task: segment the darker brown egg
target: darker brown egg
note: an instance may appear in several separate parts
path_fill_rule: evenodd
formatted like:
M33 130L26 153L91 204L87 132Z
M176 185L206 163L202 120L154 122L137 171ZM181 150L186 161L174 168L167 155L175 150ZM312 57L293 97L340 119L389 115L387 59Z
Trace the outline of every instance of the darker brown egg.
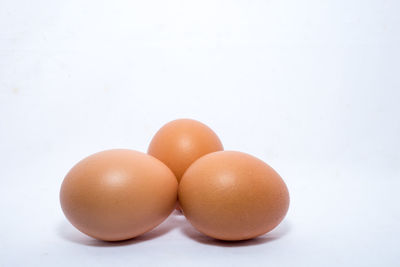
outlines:
M223 150L223 146L217 135L206 125L198 121L189 119L179 119L170 122L163 126L155 135L152 139L148 149L148 153L162 161L172 170L179 181L186 170L193 162L202 156L212 152Z
M286 186L280 175L264 162L250 155L241 152L229 151L222 151L209 154L202 157L192 164L185 173L179 185L179 201L184 214L193 226L208 236L223 240L242 240L254 238L270 231L278 225L286 215L289 205L289 194Z

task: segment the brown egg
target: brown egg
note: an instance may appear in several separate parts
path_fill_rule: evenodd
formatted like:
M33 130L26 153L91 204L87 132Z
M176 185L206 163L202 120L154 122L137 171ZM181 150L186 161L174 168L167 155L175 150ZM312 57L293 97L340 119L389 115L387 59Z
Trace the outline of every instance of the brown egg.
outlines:
M184 214L193 226L203 233L214 238L224 240L244 240L254 238L270 231L280 223L286 214L289 206L289 194L283 179L271 167L262 161L250 155L241 152L231 151L223 151L209 154L202 157L192 164L185 173L179 185L179 201Z
M129 239L145 233L161 223L175 208L177 197L177 182L173 173L162 162L147 154L131 150L117 149L96 153L84 159L75 165L66 176L62 184L60 195L61 205L64 213L70 222L83 233L100 240L113 241Z
M223 146L217 135L206 125L197 121L189 119L179 119L170 122L163 126L155 135L151 141L148 149L148 153L162 161L172 170L179 181L186 170L193 162L202 156L212 152L223 150Z

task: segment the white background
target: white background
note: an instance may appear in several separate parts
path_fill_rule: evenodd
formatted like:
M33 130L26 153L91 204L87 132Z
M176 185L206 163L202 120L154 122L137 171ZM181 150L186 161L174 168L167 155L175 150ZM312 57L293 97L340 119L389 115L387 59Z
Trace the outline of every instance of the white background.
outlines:
M282 0L238 1L149 0L143 1L23 1L1 0L0 8L0 266L390 266L400 266L400 117L400 2L395 0L287 1ZM236 243L218 242L198 234L181 216L175 214L153 231L130 241L112 244L96 241L75 230L63 216L58 199L59 189L64 176L75 163L87 155L109 148L128 148L145 151L152 136L165 122L182 117L193 118L206 123L219 135L227 150L240 150L261 158L277 170L285 180L291 193L291 206L285 221L271 233L251 241Z

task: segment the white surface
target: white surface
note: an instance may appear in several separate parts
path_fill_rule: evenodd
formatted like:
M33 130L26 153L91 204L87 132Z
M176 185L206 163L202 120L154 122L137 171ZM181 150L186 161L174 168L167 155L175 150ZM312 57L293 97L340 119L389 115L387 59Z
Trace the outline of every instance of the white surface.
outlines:
M400 28L400 1L274 1L59 1L21 1L1 0L0 9L0 266L304 266L399 266L400 175L400 107ZM95 241L81 234L67 223L59 206L58 193L63 177L72 165L85 156L104 149L122 147L145 151L152 136L164 123L179 117L195 118L207 124L217 132L227 149L244 151L265 160L279 172L288 184L292 202L287 218L276 230L258 239L242 243L220 243L201 236L187 224L182 216L173 215L153 232L128 242L112 244Z

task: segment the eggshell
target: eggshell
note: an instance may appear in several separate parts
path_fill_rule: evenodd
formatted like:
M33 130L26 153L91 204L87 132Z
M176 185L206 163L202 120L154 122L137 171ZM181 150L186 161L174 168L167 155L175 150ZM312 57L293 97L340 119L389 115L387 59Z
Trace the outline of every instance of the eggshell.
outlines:
M254 238L270 231L278 225L286 215L289 205L289 195L288 190L284 182L277 172L264 162L248 154L234 151L225 151L208 154L202 157L193 163L184 174L179 185L179 201L184 214L193 226L203 233L214 238L224 240L244 240Z
M223 150L223 146L217 135L206 125L198 121L190 119L179 119L170 122L163 126L155 135L151 141L148 149L148 153L162 161L172 170L179 181L186 170L194 161L202 156L212 152Z
M83 233L100 240L113 241L129 239L147 232L162 222L174 210L177 199L177 182L174 175L165 164L150 155L132 150L116 149L96 153L84 159L75 165L67 174L62 184L60 194L61 205L64 213L70 222Z

